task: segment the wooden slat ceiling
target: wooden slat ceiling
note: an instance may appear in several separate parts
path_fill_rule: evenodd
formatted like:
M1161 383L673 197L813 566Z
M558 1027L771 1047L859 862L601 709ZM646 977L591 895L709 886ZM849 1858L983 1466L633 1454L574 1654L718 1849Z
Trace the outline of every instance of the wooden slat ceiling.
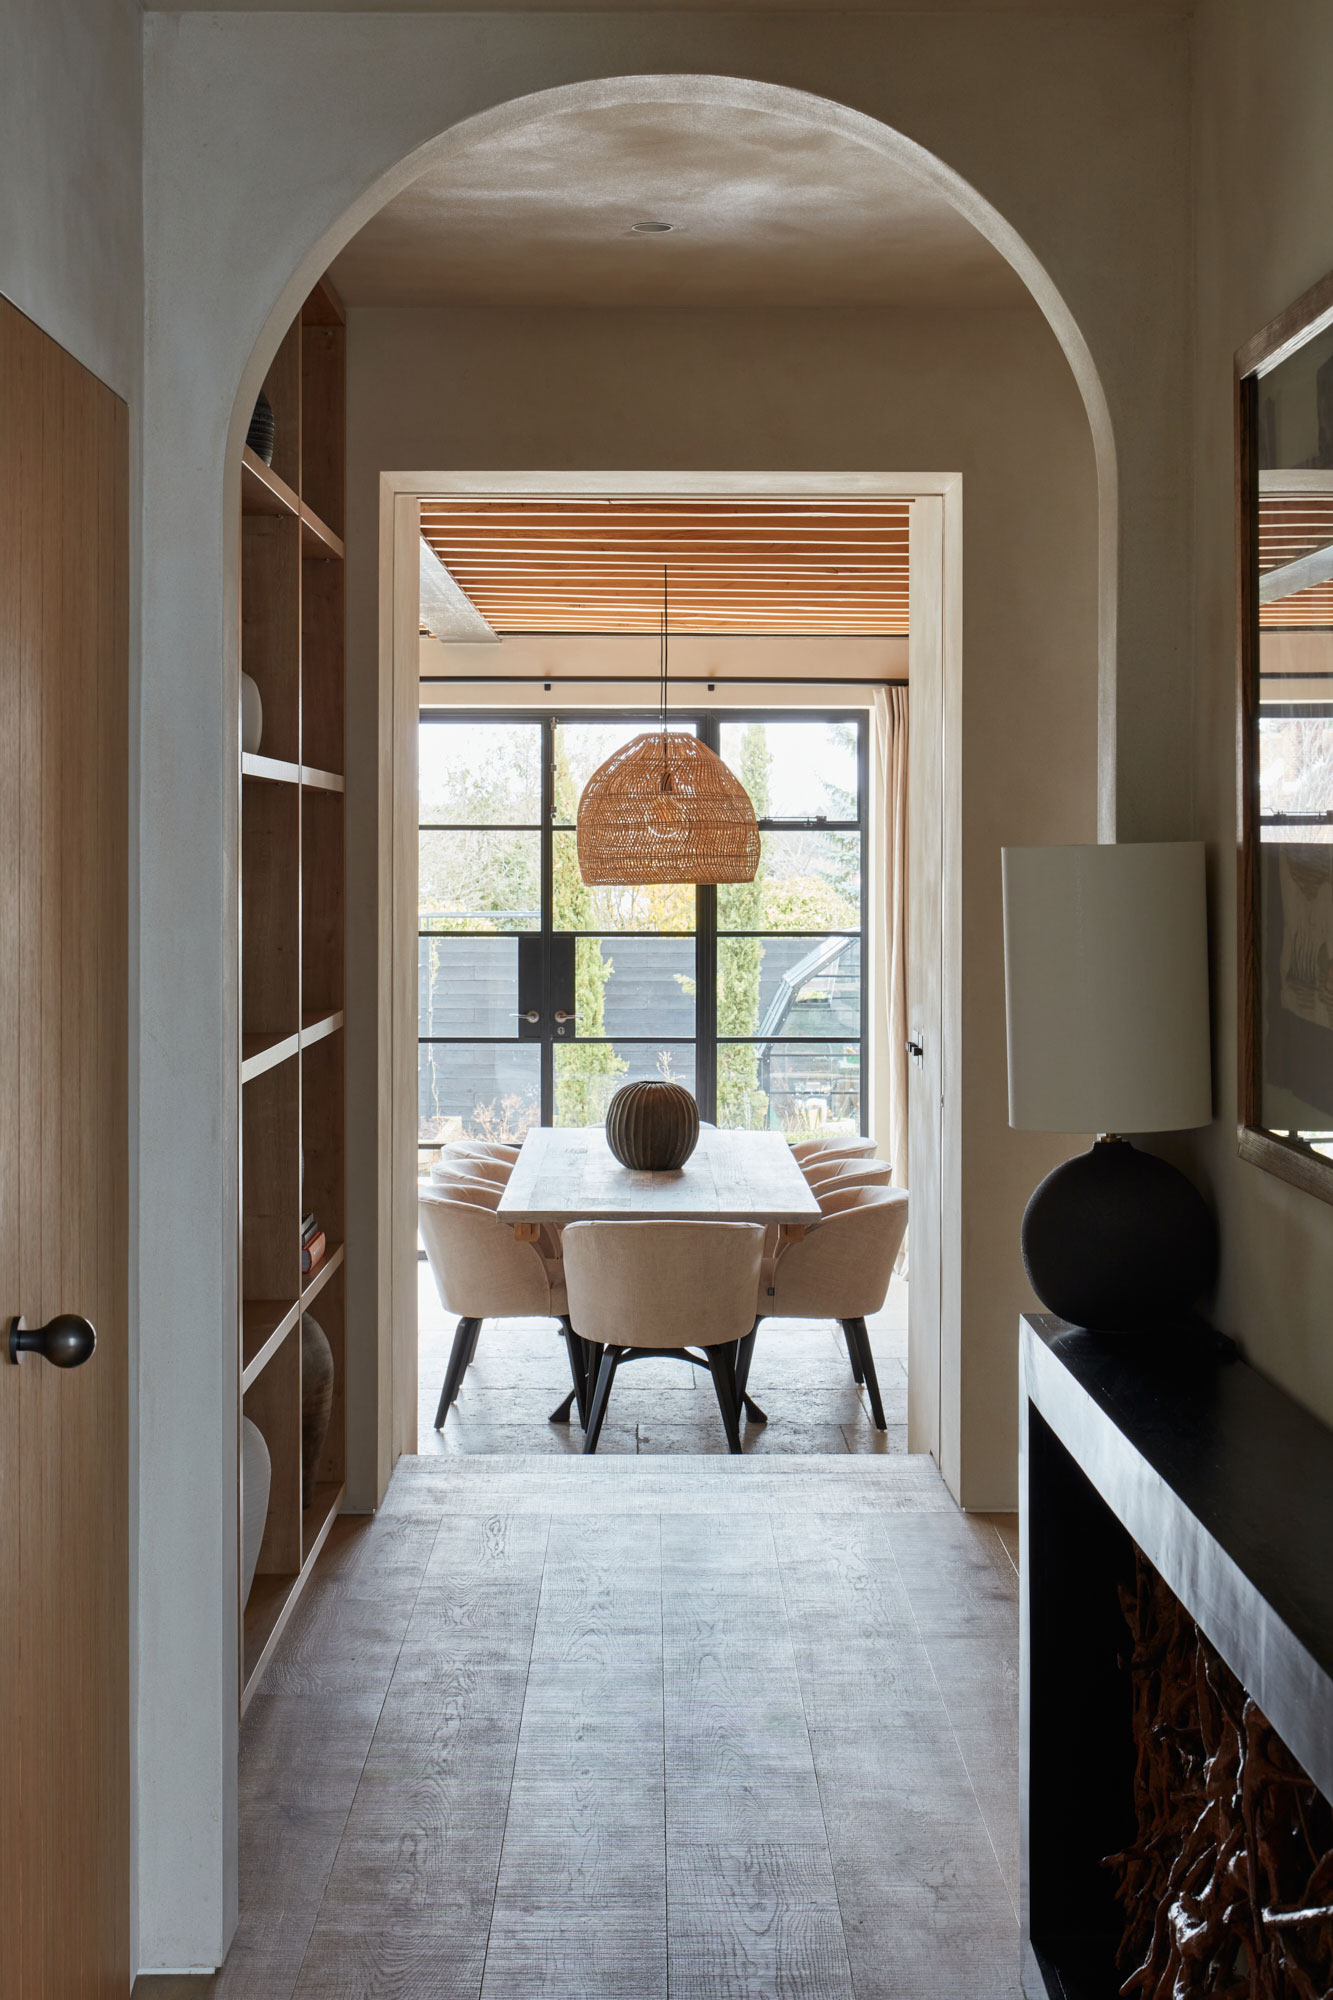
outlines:
M1259 502L1259 567L1260 576L1333 544L1333 495L1305 494L1287 496L1265 491ZM1333 579L1260 606L1260 629L1285 629L1333 626Z
M663 566L669 570L671 632L811 635L908 633L908 501L904 500L696 499L692 500L422 500L422 535L495 632L651 633L661 629Z

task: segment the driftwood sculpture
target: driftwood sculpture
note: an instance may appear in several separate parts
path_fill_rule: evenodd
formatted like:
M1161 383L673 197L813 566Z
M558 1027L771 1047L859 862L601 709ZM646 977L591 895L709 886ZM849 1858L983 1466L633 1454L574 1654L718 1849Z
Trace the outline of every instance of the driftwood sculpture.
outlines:
M1122 1605L1134 1641L1131 1663L1137 1833L1132 1844L1106 1862L1114 1871L1125 1924L1118 1960L1123 1994L1142 2000L1329 2000L1333 1993L1333 1811L1154 1568L1136 1551L1136 1590L1122 1590Z

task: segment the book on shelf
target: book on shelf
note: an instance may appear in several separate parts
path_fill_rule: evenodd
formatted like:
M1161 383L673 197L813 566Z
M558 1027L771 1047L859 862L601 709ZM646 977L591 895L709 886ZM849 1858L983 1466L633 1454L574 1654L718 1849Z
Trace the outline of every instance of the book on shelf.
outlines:
M317 1230L312 1238L301 1248L301 1268L303 1275L310 1273L322 1259L326 1249L326 1238L323 1230Z
M310 1212L302 1218L300 1240L303 1245L309 1241L315 1234L318 1226L314 1213Z

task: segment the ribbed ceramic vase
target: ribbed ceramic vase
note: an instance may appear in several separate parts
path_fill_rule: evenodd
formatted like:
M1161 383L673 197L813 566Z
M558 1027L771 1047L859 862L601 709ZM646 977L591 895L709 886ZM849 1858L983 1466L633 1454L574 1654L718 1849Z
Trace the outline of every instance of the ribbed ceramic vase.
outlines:
M698 1142L700 1123L697 1104L691 1093L678 1083L661 1080L646 1080L623 1085L612 1097L606 1114L606 1139L612 1154L626 1167L641 1171L667 1171L683 1166Z
M317 1470L329 1429L334 1385L334 1362L328 1339L318 1321L308 1312L301 1319L302 1449L302 1507L307 1510L313 1502Z

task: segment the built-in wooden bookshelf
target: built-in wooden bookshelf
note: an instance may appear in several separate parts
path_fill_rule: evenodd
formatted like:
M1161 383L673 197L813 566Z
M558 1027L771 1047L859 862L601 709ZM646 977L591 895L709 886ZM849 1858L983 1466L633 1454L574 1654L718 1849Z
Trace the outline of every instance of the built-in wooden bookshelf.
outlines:
M264 385L277 425L272 466L245 448L241 483L241 667L259 687L264 713L260 748L240 758L240 1244L240 1411L264 1433L272 1468L268 1514L254 1581L241 1615L240 1703L248 1704L325 1539L345 1492L344 1013L344 622L345 338L342 310L328 285L317 285L280 347ZM312 1308L329 1340L335 1367L333 1410L310 1508L302 1510L301 1316ZM301 1273L301 1218L315 1214L328 1247L311 1272Z

